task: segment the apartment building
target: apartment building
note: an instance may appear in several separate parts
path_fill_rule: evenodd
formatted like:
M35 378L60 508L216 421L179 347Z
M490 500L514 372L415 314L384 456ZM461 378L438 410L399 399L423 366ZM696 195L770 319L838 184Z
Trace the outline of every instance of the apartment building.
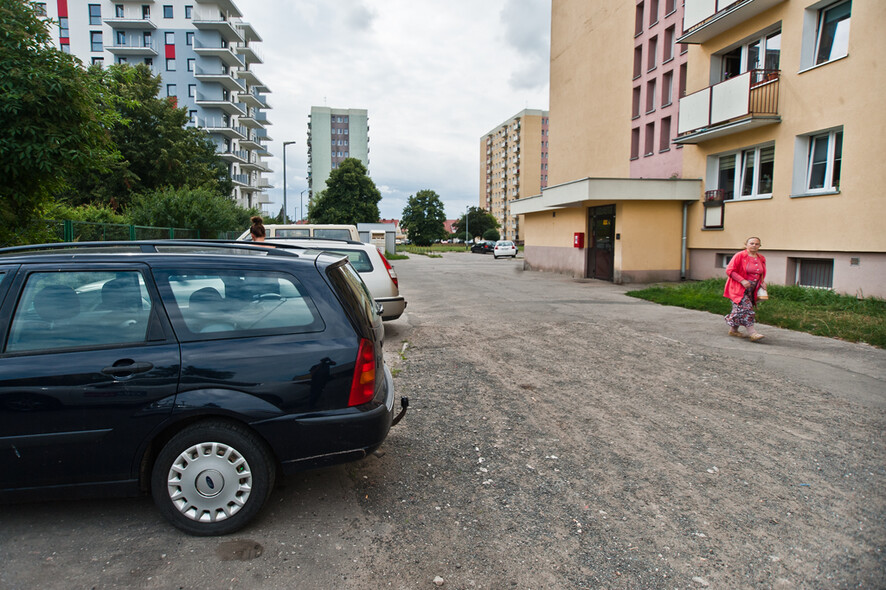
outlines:
M882 133L886 115L875 103L885 88L876 64L886 45L877 27L886 23L886 3L845 0L687 0L676 4L645 0L621 8L603 0L552 0L550 184L541 194L512 204L525 218L527 266L622 282L722 276L726 261L751 235L762 238L770 282L828 288L859 295L886 297L886 201L876 193L885 175L877 160L886 150ZM679 103L669 122L672 139L666 152L658 130L666 125L658 120L649 132L644 110L648 97L643 69L650 73L651 46L637 31L664 4L666 31L674 18L678 57L686 45L685 64L674 65ZM634 55L610 50L634 36ZM631 119L630 140L625 140L625 119ZM586 55L607 55L606 60L587 60ZM679 165L664 160L679 156ZM668 64L654 63L659 72Z
M886 87L877 63L886 48L881 29L886 23L886 3L857 0L758 0L732 5L686 0L682 41L692 44L687 96L680 100L681 117L676 142L685 146L686 169L704 180L704 197L690 212L690 277L720 276L728 257L751 235L761 237L770 282L828 288L860 296L886 296L886 201L879 194L886 178L880 159L886 152L886 140L880 130L886 127L886 115L878 103Z
M262 174L270 172L264 160L269 154L265 146L270 139L266 130L269 90L252 69L263 60L256 46L262 39L232 0L165 0L162 4L147 0L51 0L38 4L38 9L58 24L52 27L53 40L61 50L77 56L85 65L128 64L145 64L162 79L160 95L175 98L179 107L187 108L193 125L207 131L222 158L227 162L235 186L233 197L243 207L260 207L270 201L264 191L271 187Z
M308 150L308 175L309 199L312 200L317 193L325 189L331 171L335 169L347 158L357 158L369 169L369 138L368 111L364 109L339 109L311 106L308 124L307 142Z
M512 201L537 194L547 185L548 165L548 140L549 120L548 111L525 109L489 131L480 139L480 181L479 206L489 212L499 221L502 240L522 241L520 217L512 213L510 207Z

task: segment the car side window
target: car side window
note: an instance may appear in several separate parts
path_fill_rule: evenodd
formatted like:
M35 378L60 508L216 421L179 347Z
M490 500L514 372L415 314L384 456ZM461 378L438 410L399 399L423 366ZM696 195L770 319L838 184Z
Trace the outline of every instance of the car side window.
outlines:
M351 234L350 230L344 229L322 228L314 228L313 233L314 238L347 240L351 239Z
M279 228L275 230L275 237L288 238L310 238L310 229L306 228L286 229L279 229Z
M68 272L35 272L28 275L13 315L5 352L38 351L78 347L95 347L145 342L152 304L142 274L137 271L72 271Z
M304 288L295 277L282 273L241 270L189 270L185 271L160 273L168 285L182 320L175 323L189 334L181 334L183 340L199 340L223 337L252 336L261 333L293 333L322 331L325 326Z

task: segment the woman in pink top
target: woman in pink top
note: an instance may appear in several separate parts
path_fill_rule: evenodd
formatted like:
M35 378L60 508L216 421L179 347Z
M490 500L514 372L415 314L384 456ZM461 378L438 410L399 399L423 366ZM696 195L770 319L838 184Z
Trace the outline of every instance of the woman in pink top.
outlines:
M756 237L751 237L746 240L745 249L733 256L726 269L727 280L723 295L732 301L732 312L724 318L730 328L729 335L737 337L749 337L751 341L757 342L764 337L754 327L755 317L756 295L760 288L765 288L766 263L765 257L758 253L762 241ZM745 326L747 334L738 331L740 326Z

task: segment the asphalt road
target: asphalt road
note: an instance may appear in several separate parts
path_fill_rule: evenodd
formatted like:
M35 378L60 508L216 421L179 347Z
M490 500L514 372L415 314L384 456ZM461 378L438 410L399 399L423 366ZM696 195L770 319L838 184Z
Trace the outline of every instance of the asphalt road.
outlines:
M886 588L886 351L762 326L767 339L757 344L727 337L723 319L706 313L659 306L624 296L626 287L522 270L522 261L454 253L433 259L420 256L395 263L408 313L386 326L386 353L399 395L409 395L413 406L376 455L355 463L289 477L254 524L228 538L194 538L181 534L161 520L149 498L24 504L0 507L0 588L752 588Z

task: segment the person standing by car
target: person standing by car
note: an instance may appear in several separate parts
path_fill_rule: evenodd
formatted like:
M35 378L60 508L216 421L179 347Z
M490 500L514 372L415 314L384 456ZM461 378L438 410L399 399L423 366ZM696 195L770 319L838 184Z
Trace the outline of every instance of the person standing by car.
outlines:
M761 288L765 288L766 263L765 257L758 252L761 246L761 240L757 237L749 237L745 243L745 250L739 252L733 256L726 268L727 280L724 291L724 296L732 301L732 312L725 317L726 324L730 327L729 336L742 337L747 337L754 342L761 340L764 336L755 330L755 310L757 298L757 294ZM745 326L747 335L739 331L740 326Z
M266 232L262 217L258 216L253 216L250 220L252 224L250 228L250 233L253 242L265 242Z

